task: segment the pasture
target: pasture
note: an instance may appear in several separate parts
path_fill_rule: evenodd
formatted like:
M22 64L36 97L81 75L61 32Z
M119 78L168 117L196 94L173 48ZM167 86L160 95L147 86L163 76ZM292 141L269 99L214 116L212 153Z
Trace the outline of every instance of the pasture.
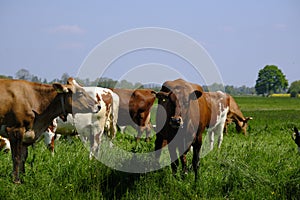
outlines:
M11 155L0 152L0 199L141 199L300 199L300 156L297 151L296 145L291 138L293 126L300 128L300 99L283 98L239 97L235 98L245 116L252 116L253 120L249 121L248 136L236 133L233 125L229 126L228 132L225 136L220 150L215 146L214 150L200 160L199 181L195 183L192 170L185 178L181 178L179 169L176 177L172 176L170 167L166 167L160 170L144 174L131 174L110 169L95 159L90 161L88 157L89 153L80 140L75 138L71 143L66 140L56 141L56 152L54 158L42 142L36 144L34 148L29 148L29 155L26 165L26 174L21 177L24 183L20 185L13 184L11 176L12 166ZM132 134L123 134L118 133L114 143L126 150L134 149L140 152L154 151L154 136L149 143L142 141L137 145ZM192 154L188 153L188 163L191 163ZM131 132L130 127L126 132Z

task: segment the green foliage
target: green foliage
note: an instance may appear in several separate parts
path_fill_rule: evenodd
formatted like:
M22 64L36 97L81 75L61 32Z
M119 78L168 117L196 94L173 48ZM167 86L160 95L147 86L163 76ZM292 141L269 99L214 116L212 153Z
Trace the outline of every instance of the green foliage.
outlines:
M0 79L12 79L12 77L10 76L0 75Z
M266 65L264 68L259 71L258 78L256 81L255 89L256 89L257 94L268 95L274 93L282 92L286 90L288 86L288 82L285 77L285 76L282 72L277 66L273 65Z
M236 133L233 124L229 126L228 135L224 137L221 149L215 149L200 161L199 181L195 184L192 169L184 179L180 176L180 167L176 177L172 176L170 167L166 167L160 170L144 174L133 174L116 171L107 167L98 160L88 160L88 151L78 138L71 143L65 140L56 141L56 151L53 158L42 142L38 143L34 149L30 147L29 157L26 163L26 174L22 177L23 185L13 185L11 176L12 166L11 155L0 152L0 199L112 199L298 199L300 195L300 156L297 151L297 147L291 138L292 130L294 126L300 127L300 99L284 98L239 97L235 99L245 115L254 117L249 123L248 136ZM129 151L148 152L153 150L154 146L155 134L153 133L152 139L149 144L142 140L137 144L134 139L136 133L132 128L128 128L125 134L118 133L114 143L120 147ZM192 154L190 151L187 158L190 166Z
M292 82L289 88L288 93L292 94L291 95L291 97L298 97L298 94L300 94L300 80Z

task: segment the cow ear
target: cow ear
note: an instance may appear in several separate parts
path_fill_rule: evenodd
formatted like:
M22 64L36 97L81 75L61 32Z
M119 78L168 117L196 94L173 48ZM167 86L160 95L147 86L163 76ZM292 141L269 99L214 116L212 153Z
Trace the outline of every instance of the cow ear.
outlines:
M156 93L156 98L161 99L166 99L168 97L170 97L168 96L172 93L170 92L165 92L159 91L161 92Z
M246 122L253 119L252 117L246 117L245 122Z
M190 100L196 100L202 96L202 91L196 90L195 89L192 93L191 92L189 96Z
M59 93L68 93L69 91L67 87L62 84L58 83L54 83L52 84L54 89Z

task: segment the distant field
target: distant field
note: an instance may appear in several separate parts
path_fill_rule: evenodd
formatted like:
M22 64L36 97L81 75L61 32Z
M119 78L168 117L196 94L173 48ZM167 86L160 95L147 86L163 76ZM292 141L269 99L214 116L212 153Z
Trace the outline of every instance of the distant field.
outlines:
M288 97L284 98L280 97L234 97L237 102L242 110L245 111L266 110L300 110L300 98L292 98Z
M300 199L300 157L295 144L290 137L294 126L300 127L300 99L285 98L239 97L234 97L246 116L252 116L253 120L249 122L248 136L235 133L233 125L229 127L229 134L225 136L221 149L215 149L200 161L200 180L194 184L194 175L191 171L185 179L180 178L180 169L177 177L172 177L170 167L166 167L158 171L144 174L132 174L116 171L107 167L96 160L89 161L88 156L88 151L78 139L70 143L66 140L56 141L56 153L53 158L42 143L38 143L34 149L30 148L29 157L26 164L27 173L22 178L25 182L21 185L14 185L11 181L12 162L10 154L0 153L0 199L140 199ZM133 129L129 128L127 134L123 135L119 133L114 143L127 150L137 147L136 151L143 152L153 151L155 135L149 143L142 141L136 146ZM188 162L191 163L191 153L188 153Z

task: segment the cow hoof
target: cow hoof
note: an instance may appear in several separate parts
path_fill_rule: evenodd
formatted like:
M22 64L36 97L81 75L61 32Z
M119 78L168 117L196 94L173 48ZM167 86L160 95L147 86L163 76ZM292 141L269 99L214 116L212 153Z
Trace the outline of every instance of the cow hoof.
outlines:
M148 136L145 140L145 142L149 143L150 142L150 138Z
M187 172L183 172L181 175L181 179L184 180L185 180L185 179L188 175L188 173Z
M18 180L14 180L13 183L15 184L19 184L17 185L21 184L21 182L18 178Z

